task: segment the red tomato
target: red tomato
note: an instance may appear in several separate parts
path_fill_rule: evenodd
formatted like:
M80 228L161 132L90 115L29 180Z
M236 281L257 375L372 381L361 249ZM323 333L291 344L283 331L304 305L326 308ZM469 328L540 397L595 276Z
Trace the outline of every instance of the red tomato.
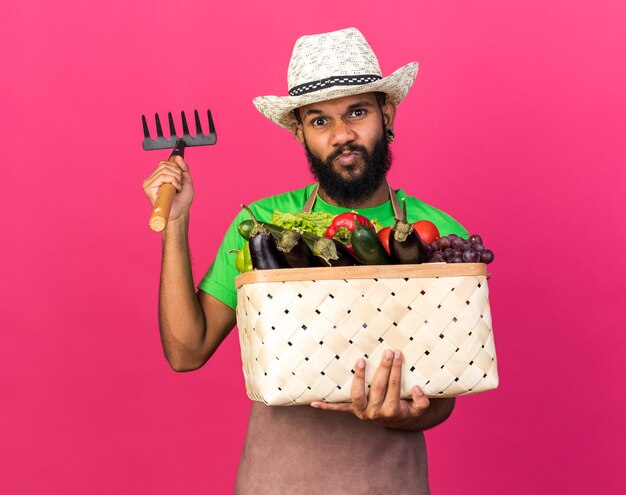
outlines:
M441 236L435 224L427 220L423 220L412 223L413 227L418 233L421 239L425 242L430 244Z
M391 227L384 227L378 232L378 236L382 243L388 254L390 254L389 242L389 238L391 230Z

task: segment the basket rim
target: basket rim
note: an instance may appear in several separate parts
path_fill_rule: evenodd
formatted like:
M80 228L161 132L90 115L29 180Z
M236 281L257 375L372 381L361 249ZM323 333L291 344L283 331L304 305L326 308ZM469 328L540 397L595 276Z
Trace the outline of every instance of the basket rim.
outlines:
M255 270L238 275L235 280L235 285L238 290L244 285L259 282L278 282L324 280L349 279L374 279L449 277L464 276L488 276L486 264L482 263L424 263L426 264L364 265L358 266L336 267L287 268L268 270Z

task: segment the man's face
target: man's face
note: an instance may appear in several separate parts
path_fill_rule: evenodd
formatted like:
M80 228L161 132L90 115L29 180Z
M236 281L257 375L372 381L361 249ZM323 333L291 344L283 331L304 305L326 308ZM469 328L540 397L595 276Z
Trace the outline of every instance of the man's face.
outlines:
M311 171L324 191L338 203L346 206L369 199L373 195L383 182L391 164L391 158L385 134L385 124L391 128L396 109L390 104L379 106L376 97L373 93L350 96L304 106L299 109L301 124L294 127L294 134L305 147Z

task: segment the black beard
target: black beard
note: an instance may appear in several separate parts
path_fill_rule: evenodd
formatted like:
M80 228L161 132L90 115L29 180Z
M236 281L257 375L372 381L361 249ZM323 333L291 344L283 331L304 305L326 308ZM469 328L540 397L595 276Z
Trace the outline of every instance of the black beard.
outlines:
M376 142L371 155L363 145L350 144L337 148L325 161L313 154L305 143L305 148L310 170L313 175L327 195L341 206L349 207L356 203L360 203L370 199L383 183L392 163L392 154L385 136L384 135ZM360 152L364 162L363 171L359 177L346 180L333 169L333 160L348 151Z

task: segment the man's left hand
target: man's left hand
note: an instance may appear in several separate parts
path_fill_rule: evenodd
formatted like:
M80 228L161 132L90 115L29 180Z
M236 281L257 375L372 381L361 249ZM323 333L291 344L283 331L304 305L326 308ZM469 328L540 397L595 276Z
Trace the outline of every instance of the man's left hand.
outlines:
M421 389L417 386L413 388L411 400L400 399L401 386L402 356L400 351L386 350L382 358L381 363L373 378L369 394L366 393L365 374L366 359L361 358L356 364L351 390L352 403L337 403L313 402L311 406L321 409L332 411L350 412L362 420L371 420L385 427L409 430L418 429L419 418L430 407L430 402Z

